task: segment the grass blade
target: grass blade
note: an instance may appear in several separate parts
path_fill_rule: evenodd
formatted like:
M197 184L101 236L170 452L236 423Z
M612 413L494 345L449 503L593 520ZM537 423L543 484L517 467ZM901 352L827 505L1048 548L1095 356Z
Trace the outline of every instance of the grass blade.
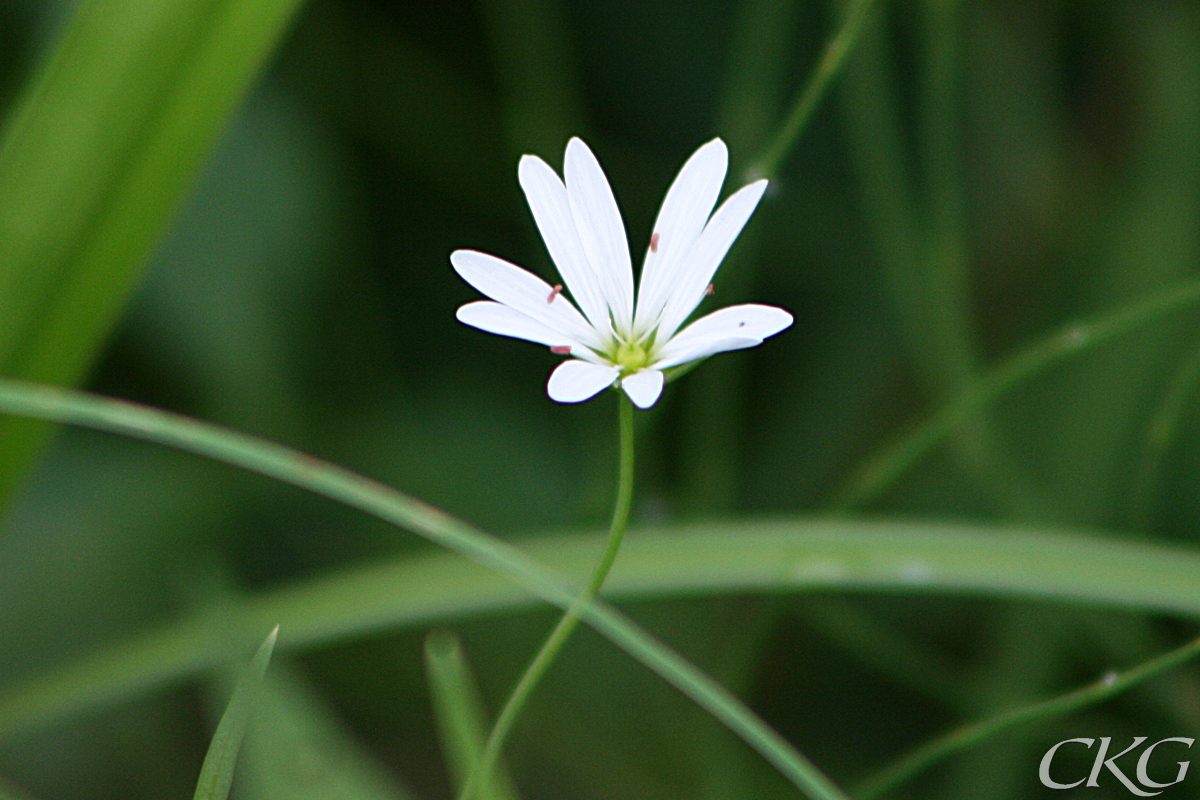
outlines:
M483 703L458 639L447 631L435 631L428 636L425 643L425 662L439 735L456 794L461 792L472 769L482 756L489 726ZM478 795L486 800L518 800L518 794L501 758L479 785Z
M146 259L232 113L299 4L299 0L89 0L83 1L8 124L0 150L0 374L59 384L76 384L86 373L123 308ZM20 420L0 422L0 499L6 496L23 473L46 435L46 425Z
M957 393L940 409L867 459L827 504L831 510L842 511L865 506L878 498L925 456L993 402L1059 362L1143 327L1161 318L1200 302L1200 281L1185 281L1102 315L1067 325L1059 332L1032 344L1006 359Z
M854 796L860 800L872 800L888 792L943 759L980 743L988 738L1023 724L1052 719L1078 711L1114 696L1200 655L1200 638L1181 647L1159 656L1122 674L1111 672L1091 684L1054 698L1009 711L987 720L966 725L934 739L898 759L892 764L864 782Z
M263 686L257 717L247 737L239 771L239 795L249 800L413 800L413 795L400 785L375 755L367 751L337 713L299 673L277 666Z
M194 800L227 800L240 747L251 716L257 704L262 684L278 635L279 628L277 625L268 635L252 659L245 674L239 680L228 705L217 727L203 763L194 796Z
M574 607L575 591L554 574L527 558L520 550L472 526L385 485L341 467L273 442L154 408L78 392L0 378L0 410L132 436L212 458L302 488L357 509L422 536L502 574L544 600L566 610ZM582 607L581 616L588 624L720 720L775 767L802 792L819 800L845 800L845 795L810 762L729 691L607 604L591 601Z
M855 0L852 7L847 12L841 26L827 44L810 78L796 99L779 131L772 140L761 157L748 172L749 177L770 177L774 175L824 97L828 88L852 51L859 36L870 19L875 0Z
M1200 620L1200 554L1193 549L1046 529L903 521L838 521L803 518L684 526L631 534L604 592L619 599L828 590L861 590L1045 600L1163 613ZM0 742L33 727L196 675L223 663L228 631L257 630L276 621L287 627L289 647L313 647L369 634L527 608L537 601L525 590L503 576L447 552L403 557L317 578L246 600L224 611L220 626L203 617L184 620L94 655L57 672L8 686L0 697ZM598 536L551 536L522 544L531 557L569 578L582 579L595 561Z

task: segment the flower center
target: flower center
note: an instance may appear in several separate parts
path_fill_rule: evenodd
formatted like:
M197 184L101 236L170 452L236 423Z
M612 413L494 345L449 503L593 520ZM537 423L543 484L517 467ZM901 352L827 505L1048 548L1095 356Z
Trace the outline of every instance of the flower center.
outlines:
M649 354L644 346L637 343L632 344L623 342L618 345L614 361L615 365L621 367L624 374L631 374L646 367L649 362Z

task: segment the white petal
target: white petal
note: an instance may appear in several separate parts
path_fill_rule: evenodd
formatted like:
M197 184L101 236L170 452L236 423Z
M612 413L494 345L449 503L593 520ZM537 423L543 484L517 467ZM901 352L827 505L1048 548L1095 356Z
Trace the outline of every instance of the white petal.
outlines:
M531 319L576 341L592 346L601 347L600 338L595 330L561 293L555 293L551 286L533 274L500 258L473 250L458 250L451 253L450 260L457 273L472 286L488 297L513 308Z
M654 368L659 369L667 369L707 358L717 353L758 346L763 341L757 338L737 337L731 337L706 341L688 350L681 351L670 358L661 360L655 363Z
M633 282L631 261L625 229L611 188L595 156L581 140L573 137L568 143L564 163L564 173L567 195L579 240L592 266L592 272L598 279L617 331L628 337L633 321Z
M597 354L587 347L561 333L551 329L508 306L490 301L477 301L460 306L456 315L457 319L465 324L490 333L522 339L554 347L570 347L570 355L597 363L604 363Z
M659 339L670 337L703 299L706 288L724 257L753 212L766 188L767 180L760 180L746 186L729 197L714 214L686 256L686 264L669 290L658 332Z
M645 409L653 406L661 394L664 382L664 377L662 372L656 369L643 369L621 380L621 386L632 402L640 408Z
M794 321L791 314L777 307L754 304L744 304L721 309L697 320L668 341L656 354L655 368L663 369L707 357L718 352L755 346L764 339L786 329Z
M601 331L608 331L609 312L602 285L584 251L575 227L565 186L551 167L538 157L527 154L521 158L518 172L519 180L534 218L552 259L572 296L595 328Z
M487 332L526 340L550 346L570 346L579 344L566 335L554 330L510 307L496 302L484 300L465 304L458 309L456 316L460 322Z
M559 365L550 376L547 387L548 394L553 400L563 403L573 403L587 400L614 383L619 376L620 370L615 367L600 365L577 360L568 360Z
M666 195L653 229L654 247L647 250L640 280L635 318L635 330L644 331L653 326L661 312L679 271L686 264L685 257L703 229L715 204L727 170L728 154L724 143L718 138L700 147L683 166Z

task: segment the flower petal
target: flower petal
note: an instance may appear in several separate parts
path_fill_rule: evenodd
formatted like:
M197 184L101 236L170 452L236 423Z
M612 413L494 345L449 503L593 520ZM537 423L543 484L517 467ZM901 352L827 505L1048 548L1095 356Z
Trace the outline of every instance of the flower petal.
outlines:
M729 337L702 343L688 350L683 351L672 357L655 363L655 368L664 370L707 358L717 353L754 347L762 343L762 339L743 337Z
M565 186L553 169L540 158L526 154L520 160L518 172L519 180L536 223L551 257L571 294L595 329L605 333L609 328L609 313L602 281L595 273L578 236Z
M574 341L597 347L602 345L595 330L570 302L543 280L523 269L495 256L472 250L455 250L450 257L451 263L460 276L484 295L516 310L546 327L558 332Z
M659 316L681 269L686 265L685 257L703 230L715 204L727 170L728 152L722 140L717 138L700 147L683 166L666 195L653 229L652 239L653 245L646 254L640 279L634 326L636 331L643 332L652 328Z
M456 316L460 322L490 333L517 338L554 347L569 347L571 355L596 363L603 363L598 355L586 346L562 333L551 329L511 307L491 301L484 300L465 304L458 309Z
M561 363L550 376L547 387L548 394L553 400L563 403L574 403L587 400L614 383L621 373L617 367L600 365L572 359Z
M659 342L670 337L699 304L712 277L731 246L755 209L767 185L766 179L747 185L730 196L713 215L686 256L686 264L670 287L658 331Z
M568 142L564 162L564 173L567 196L580 243L592 266L592 274L598 278L615 327L620 335L629 336L633 321L633 275L627 237L617 204L604 173L592 152L580 139L574 137Z
M694 322L671 339L657 353L653 367L661 369L686 363L724 351L755 346L764 339L786 329L794 321L791 313L777 307L755 304L743 304L720 309Z
M663 373L657 369L644 369L622 379L621 386L632 402L638 407L644 409L653 406L661 394L664 382Z
M555 347L579 344L566 335L552 329L509 306L488 300L482 300L465 304L458 309L456 316L460 322L487 332L526 340Z

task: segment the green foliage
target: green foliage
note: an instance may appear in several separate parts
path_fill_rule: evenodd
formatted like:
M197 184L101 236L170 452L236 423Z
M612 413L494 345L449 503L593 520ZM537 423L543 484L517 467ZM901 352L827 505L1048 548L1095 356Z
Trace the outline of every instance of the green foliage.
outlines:
M89 0L81 4L10 118L0 148L0 347L2 374L53 383L77 384L87 374L119 318L146 261L225 124L280 35L299 0L174 0ZM0 466L0 496L8 495L26 469L45 432L38 426L6 419L0 432L6 442Z
M245 733L257 708L264 678L277 638L279 629L277 625L262 643L235 687L234 691L215 731L203 762L194 795L194 800L227 800L233 781L235 768Z
M516 185L516 157L533 151L558 167L566 137L583 134L607 169L638 254L665 189L684 157L715 134L731 145L730 191L757 168L773 187L716 279L714 303L767 302L792 310L796 326L752 352L720 355L674 383L640 425L632 527L603 594L515 723L505 760L522 797L795 798L806 755L838 786L854 786L942 732L1026 708L1179 646L1200 614L1197 592L1200 188L1200 12L1186 0L911 2L720 0L640 2L295 0L10 0L0 5L0 376L123 396L256 434L355 470L353 475L257 440L147 412L5 382L0 438L0 636L0 794L49 800L146 800L189 793L208 744L196 686L240 658L239 643L282 621L293 661L264 685L232 797L447 798L456 787L438 731L501 706L553 622L541 601L568 603L597 555L617 464L613 398L557 407L543 393L553 354L458 325L453 309L476 296L448 268L450 250L477 246L552 278L553 270ZM1051 743L1076 736L1181 736L1196 726L1197 667L1189 663L1085 708L985 737L890 794L941 800L1055 796L1036 782L1037 760ZM443 668L440 696L423 673L422 644L428 626L452 626L470 655L477 702L462 672ZM125 438L70 428L43 449L47 427L10 413L96 425L232 461L238 470ZM382 514L388 523L264 479L266 473ZM483 565L396 530L390 521L460 547ZM237 590L215 607L206 587L230 574ZM613 640L692 694L679 695ZM776 761L773 766L727 730L723 720Z
M444 631L433 631L425 641L425 659L434 711L443 753L456 793L462 792L469 775L483 754L489 726L488 718L460 642L454 635ZM481 781L478 796L487 800L517 800L519 796L503 763L494 766L488 779Z

